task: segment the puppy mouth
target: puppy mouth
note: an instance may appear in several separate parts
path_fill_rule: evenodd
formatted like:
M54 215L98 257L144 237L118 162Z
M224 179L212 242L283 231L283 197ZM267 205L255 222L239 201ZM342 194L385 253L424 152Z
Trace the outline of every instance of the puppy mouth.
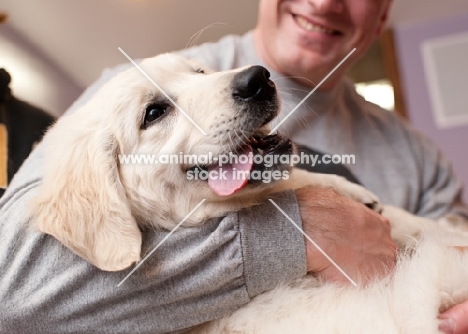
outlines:
M241 189L248 184L255 184L262 183L262 179L258 177L265 172L271 173L278 170L280 173L290 168L289 164L280 162L280 156L293 154L293 146L290 140L278 134L267 135L257 132L251 136L247 142L242 145L235 151L215 158L216 163L209 165L199 165L188 168L185 172L199 173L203 171L208 173L208 184L212 191L221 196L229 196ZM254 173L256 177L251 177Z

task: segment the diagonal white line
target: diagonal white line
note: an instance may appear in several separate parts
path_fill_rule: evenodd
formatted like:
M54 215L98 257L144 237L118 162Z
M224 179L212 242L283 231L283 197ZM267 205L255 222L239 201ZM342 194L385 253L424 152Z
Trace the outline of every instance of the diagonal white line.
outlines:
M168 98L171 103L178 108L179 111L204 135L206 136L207 135L201 127L193 121L189 115L160 87L147 73L143 71L139 65L132 59L119 47L118 50L136 67L153 85L157 87L166 98Z
M165 237L158 244L148 255L146 255L144 259L138 263L138 264L120 283L116 286L119 287L137 270L154 252L172 235L198 208L207 200L203 199L180 223Z
M316 86L315 87L301 102L280 121L270 132L269 135L273 134L282 124L285 121L315 92L323 83L326 80L335 72L335 70L339 68L351 55L351 54L355 52L356 48L354 48L334 69Z
M338 265L315 243L291 218L272 200L272 199L268 199L286 218L304 235L310 243L311 242L319 251L319 252L323 254L332 264L334 266L356 287L357 285Z

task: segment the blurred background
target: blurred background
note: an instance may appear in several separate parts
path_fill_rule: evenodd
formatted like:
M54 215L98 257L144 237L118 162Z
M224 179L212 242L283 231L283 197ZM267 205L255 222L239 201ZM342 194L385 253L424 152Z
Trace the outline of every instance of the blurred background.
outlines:
M33 0L1 0L0 10L8 15L6 22L0 26L0 68L5 68L12 76L11 87L15 95L55 115L61 115L86 88L99 77L102 70L127 61L116 48L121 47L133 58L149 57L161 53L180 49L192 44L213 41L226 34L241 34L255 26L258 0ZM453 162L457 173L468 183L468 153L464 146L468 141L468 108L464 102L468 89L465 79L468 75L468 0L394 0L387 32L369 51L367 56L351 70L350 75L356 83L359 91L365 98L396 112L433 139ZM204 28L204 32L198 40L191 37Z

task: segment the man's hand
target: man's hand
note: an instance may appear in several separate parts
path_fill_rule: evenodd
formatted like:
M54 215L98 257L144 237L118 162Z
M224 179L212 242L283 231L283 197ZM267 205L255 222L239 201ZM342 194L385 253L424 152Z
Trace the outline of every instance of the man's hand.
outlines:
M439 318L441 320L439 324L439 330L447 334L468 334L468 301L461 304L459 304L449 309L440 315Z
M386 275L395 267L396 246L390 235L390 224L388 220L363 205L345 197L338 195L333 189L308 187L296 190L296 195L300 210L304 232L321 247L324 252L332 259L354 280L360 280L363 284L374 278ZM350 283L347 279L319 252L313 244L306 240L307 271L329 281Z
M465 302L454 306L442 313L439 317L440 321L439 326L439 330L447 334L468 334L468 301ZM468 251L468 247L453 246L454 248L461 252L465 252Z

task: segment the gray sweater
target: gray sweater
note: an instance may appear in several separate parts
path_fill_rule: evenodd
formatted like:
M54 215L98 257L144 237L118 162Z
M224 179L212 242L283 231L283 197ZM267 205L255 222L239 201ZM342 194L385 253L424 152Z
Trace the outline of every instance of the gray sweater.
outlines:
M122 286L116 287L129 271L110 273L100 271L73 254L52 237L35 232L28 224L26 207L42 178L43 146L39 145L17 174L0 203L0 333L154 333L175 332L226 314L248 303L250 299L282 282L300 277L306 272L304 239L288 220L269 203L206 222L201 228L180 228ZM468 211L459 201L461 186L453 174L449 164L435 147L394 115L366 102L356 94L349 82L343 81L333 92L317 93L278 130L291 136L295 142L333 154L355 154L356 164L348 166L362 183L380 196L385 203L395 204L417 214L436 218L452 212L468 217ZM261 64L253 49L251 33L241 37L229 36L219 42L183 51L185 55L196 57L214 69L226 69L251 64ZM275 79L281 90L284 101L283 112L288 112L309 90L288 79ZM130 65L126 64L107 72L87 90L68 112L83 104L107 80ZM275 200L292 219L300 223L299 213L293 192L277 195ZM144 234L143 255L149 252L168 232L150 232Z

